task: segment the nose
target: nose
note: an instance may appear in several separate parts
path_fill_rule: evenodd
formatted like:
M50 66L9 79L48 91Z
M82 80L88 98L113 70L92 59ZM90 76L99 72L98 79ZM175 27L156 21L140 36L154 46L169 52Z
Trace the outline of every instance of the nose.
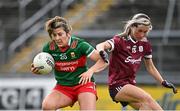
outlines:
M140 36L141 37L145 37L146 34L145 33L141 33Z

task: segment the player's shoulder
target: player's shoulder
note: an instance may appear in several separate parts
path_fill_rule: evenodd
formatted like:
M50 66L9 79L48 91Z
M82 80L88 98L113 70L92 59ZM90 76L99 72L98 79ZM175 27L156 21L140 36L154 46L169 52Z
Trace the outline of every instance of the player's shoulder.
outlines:
M49 40L47 43L46 41L43 45L43 48L48 48L50 46L51 42Z
M120 39L122 37L118 34L116 34L116 36L115 34L113 38L116 39Z
M151 45L151 43L148 39L147 37L144 37L140 42L147 45Z
M85 39L75 36L70 37L72 38L72 42L76 41L78 44L79 45L84 44L88 44L88 43Z
M83 41L85 40L77 36L73 35L71 36L72 40L76 40Z
M49 41L45 43L43 47L43 50L50 51L55 50L56 46L55 42L53 41Z
M118 34L114 36L113 39L115 41L125 41L129 39L125 36L122 36Z

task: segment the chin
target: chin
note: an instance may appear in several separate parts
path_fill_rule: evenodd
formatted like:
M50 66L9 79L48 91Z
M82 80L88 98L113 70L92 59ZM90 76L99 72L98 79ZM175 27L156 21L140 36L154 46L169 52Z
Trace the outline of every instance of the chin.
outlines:
M139 37L135 38L135 40L139 41L143 39L143 37Z
M65 47L62 45L58 44L58 47Z
M63 48L65 46L59 45L58 46L58 47Z

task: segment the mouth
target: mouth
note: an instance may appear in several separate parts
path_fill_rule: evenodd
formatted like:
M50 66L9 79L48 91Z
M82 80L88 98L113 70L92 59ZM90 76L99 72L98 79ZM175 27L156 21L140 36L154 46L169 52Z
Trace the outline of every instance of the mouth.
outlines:
M60 41L55 41L58 46L62 46L64 44Z
M62 41L55 41L57 45L58 44L62 44Z
M144 37L139 36L135 38L137 39L135 40L140 40L144 38Z

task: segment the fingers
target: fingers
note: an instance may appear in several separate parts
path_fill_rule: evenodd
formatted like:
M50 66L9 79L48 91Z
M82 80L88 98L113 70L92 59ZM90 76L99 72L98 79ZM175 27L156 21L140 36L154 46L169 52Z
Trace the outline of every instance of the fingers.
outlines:
M80 77L79 84L83 84L82 85L87 83L90 82L91 82L91 77L83 77L83 75L78 76Z
M42 70L42 66L38 67L34 67L34 64L31 64L31 72L33 72L33 74L40 74L39 71L41 68Z

